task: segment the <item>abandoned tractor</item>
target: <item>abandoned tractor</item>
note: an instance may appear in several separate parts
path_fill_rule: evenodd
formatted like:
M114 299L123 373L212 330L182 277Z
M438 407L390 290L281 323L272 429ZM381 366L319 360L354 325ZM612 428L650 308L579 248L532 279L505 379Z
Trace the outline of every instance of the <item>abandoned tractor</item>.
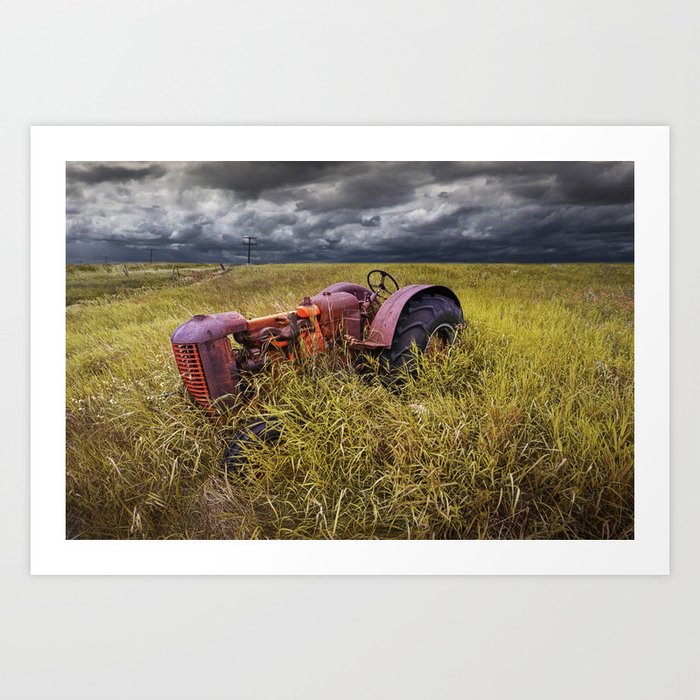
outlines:
M452 342L463 318L459 299L445 286L414 284L400 288L394 278L383 270L372 270L367 277L367 286L344 282L332 284L312 297L306 297L294 311L251 319L233 311L206 315L196 315L178 327L172 335L172 346L176 362L186 388L194 401L211 413L218 402L225 404L241 392L242 378L246 373L260 371L274 362L285 359L293 361L301 355L320 353L342 341L352 352L377 354L383 367L390 371L403 367L411 358L414 346L418 351Z

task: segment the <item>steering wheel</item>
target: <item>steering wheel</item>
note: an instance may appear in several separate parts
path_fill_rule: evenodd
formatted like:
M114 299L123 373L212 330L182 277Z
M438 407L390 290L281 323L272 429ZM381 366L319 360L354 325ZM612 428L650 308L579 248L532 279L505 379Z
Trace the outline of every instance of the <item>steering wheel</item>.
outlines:
M388 273L380 269L376 269L369 272L367 276L367 283L371 290L376 293L377 297L385 299L399 289L399 286L395 279ZM385 283L385 279L390 282L389 287ZM379 274L380 278L378 282L376 280ZM374 275L375 282L372 280Z

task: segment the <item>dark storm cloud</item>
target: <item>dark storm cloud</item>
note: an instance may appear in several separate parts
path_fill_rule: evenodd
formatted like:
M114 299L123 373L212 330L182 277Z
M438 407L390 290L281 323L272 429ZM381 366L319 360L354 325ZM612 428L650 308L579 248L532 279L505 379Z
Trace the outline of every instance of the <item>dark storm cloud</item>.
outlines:
M296 205L297 209L306 210L313 212L329 212L341 209L349 209L357 211L393 206L410 202L415 196L417 185L425 181L426 174L414 167L421 164L371 163L360 172L342 173L343 177L336 180L331 186L308 188L300 191L300 198Z
M347 164L331 162L275 162L271 161L249 162L222 162L195 163L188 170L187 178L189 185L217 189L232 190L241 199L256 199L264 192L301 184L308 184L323 178L330 172L342 171Z
M626 163L584 163L572 163L558 174L558 183L561 194L561 201L583 203L588 205L601 204L621 204L633 202L634 188L633 169Z
M70 184L80 183L95 184L109 182L123 182L143 180L147 178L157 178L162 176L166 173L166 169L162 164L154 163L131 163L117 164L82 162L69 162L67 166L67 179Z
M241 244L244 234L258 237L254 257L258 262L319 261L627 261L633 259L634 222L633 217L634 178L633 163L621 162L183 162L177 163L70 163L67 168L67 239L69 260L147 260L152 247L155 259L163 261L242 261L246 252Z
M297 223L298 217L289 213L263 214L254 210L246 210L236 219L236 227L242 231L264 234L270 234L281 227L288 226L292 226Z
M436 182L452 182L462 179L467 180L484 176L488 182L499 182L508 187L511 192L527 198L536 199L544 198L553 203L580 202L592 205L602 203L625 203L633 201L634 187L634 173L632 164L625 162L572 162L530 161L524 162L445 162L433 164L431 170ZM448 193L439 193L443 197Z

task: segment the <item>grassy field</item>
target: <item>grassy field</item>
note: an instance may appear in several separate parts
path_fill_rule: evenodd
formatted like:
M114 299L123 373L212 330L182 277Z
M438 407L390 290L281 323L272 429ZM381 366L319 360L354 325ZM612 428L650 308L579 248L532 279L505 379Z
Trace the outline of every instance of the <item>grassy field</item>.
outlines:
M233 310L252 316L293 309L302 297L338 280L364 283L364 273L376 265L297 265L240 267L203 281L173 277L170 266L141 266L126 276L115 266L70 266L67 272L67 538L630 538L634 536L633 265L386 265L401 284L421 282L446 284L460 296L467 325L455 346L429 363L397 394L371 375L339 370L332 358L321 358L298 371L286 366L276 377L260 373L253 400L216 422L209 419L184 396L168 342L173 328L192 314ZM263 412L279 415L284 427L280 443L256 447L243 474L227 476L221 465L222 451L238 425Z
M161 264L148 265L136 264L110 264L68 265L67 271L66 305L91 302L109 297L113 299L123 298L133 293L147 289L188 285L194 281L191 271L201 269L219 269L215 266L201 266L185 264Z

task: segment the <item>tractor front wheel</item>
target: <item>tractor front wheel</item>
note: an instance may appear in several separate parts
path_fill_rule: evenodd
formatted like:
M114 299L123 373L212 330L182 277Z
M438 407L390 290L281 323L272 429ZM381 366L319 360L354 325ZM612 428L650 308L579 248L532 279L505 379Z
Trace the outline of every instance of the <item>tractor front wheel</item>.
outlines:
M228 444L224 454L224 465L230 473L238 473L249 464L247 449L264 443L273 444L280 439L282 431L281 421L273 415L264 414L246 423Z
M411 299L404 308L397 324L390 348L383 352L382 357L385 367L390 371L406 368L410 371L414 349L424 353L430 354L439 352L455 340L458 328L465 323L461 309L454 299L444 295L433 293L427 293Z

